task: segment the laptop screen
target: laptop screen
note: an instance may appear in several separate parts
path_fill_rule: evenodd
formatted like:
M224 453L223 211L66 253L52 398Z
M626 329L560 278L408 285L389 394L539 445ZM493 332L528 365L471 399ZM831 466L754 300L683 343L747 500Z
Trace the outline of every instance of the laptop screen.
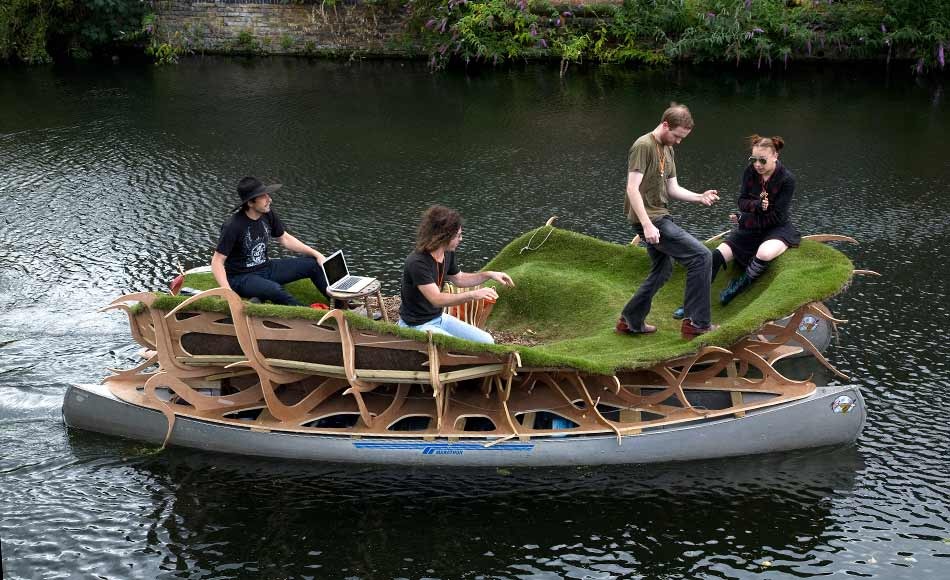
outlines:
M325 260L323 264L323 268L327 277L328 285L331 285L348 275L347 269L342 252L338 251Z

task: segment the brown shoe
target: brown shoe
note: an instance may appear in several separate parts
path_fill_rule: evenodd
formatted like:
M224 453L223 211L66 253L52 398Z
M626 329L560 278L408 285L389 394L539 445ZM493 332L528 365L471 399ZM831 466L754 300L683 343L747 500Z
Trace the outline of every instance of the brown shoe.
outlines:
M631 329L624 319L621 316L615 326L615 331L620 334L628 334L633 335L644 334L648 334L656 332L657 328L652 325L644 323L640 330Z
M694 324L691 319L688 318L683 320L681 327L681 336L686 340L690 340L698 336L715 330L719 328L719 325L710 324L710 325L703 327Z

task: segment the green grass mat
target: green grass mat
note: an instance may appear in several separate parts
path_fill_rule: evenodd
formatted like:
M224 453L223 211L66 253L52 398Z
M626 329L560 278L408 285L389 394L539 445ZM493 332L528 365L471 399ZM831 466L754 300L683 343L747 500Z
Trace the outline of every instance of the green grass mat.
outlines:
M695 352L703 343L727 347L768 321L783 317L808 302L827 299L844 290L851 278L854 266L844 254L821 243L804 240L800 248L791 249L776 260L766 274L725 308L718 304L718 293L738 271L721 272L713 288L713 321L722 327L692 341L684 341L679 334L680 321L672 319L671 312L682 303L686 271L677 265L669 282L655 297L648 321L659 328L656 334L627 337L614 333L614 325L622 308L648 273L651 264L645 248L617 245L566 230L544 227L527 232L507 245L484 269L507 271L517 284L514 288L498 288L499 299L488 321L489 328L502 329L519 334L529 331L543 344L532 347L505 345L480 345L451 337L435 336L435 342L453 349L496 352L519 351L524 365L566 367L594 373L610 374L618 370L640 368ZM325 313L307 308L248 304L247 313L252 316L318 319ZM424 340L425 334L347 312L348 319L358 328ZM303 303L327 302L307 279L286 286ZM185 285L201 290L217 286L209 273L188 275ZM196 303L195 309L226 312L225 302L213 298ZM181 297L162 296L155 306L166 311L181 302ZM538 249L521 251L537 231L532 247L547 239Z

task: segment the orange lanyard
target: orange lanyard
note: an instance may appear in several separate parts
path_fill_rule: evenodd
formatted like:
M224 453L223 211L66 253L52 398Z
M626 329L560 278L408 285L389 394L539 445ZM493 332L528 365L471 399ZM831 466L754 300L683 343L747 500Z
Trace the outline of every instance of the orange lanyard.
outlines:
M654 140L657 151L659 162L659 173L662 179L665 175L665 151L661 149L659 142L656 141L654 136Z
M437 270L437 284L439 289L441 290L443 285L444 277L444 263L436 262Z

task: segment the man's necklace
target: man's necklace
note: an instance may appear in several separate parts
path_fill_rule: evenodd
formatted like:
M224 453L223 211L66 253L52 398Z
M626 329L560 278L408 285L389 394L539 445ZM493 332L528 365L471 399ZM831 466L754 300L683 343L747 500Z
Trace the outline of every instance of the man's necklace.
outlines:
M657 140L655 136L653 136L654 141L659 161L659 173L662 179L665 175L665 152L661 148L660 144Z
M436 261L437 271L437 285L441 291L444 279L444 264ZM444 262L444 257L443 260Z

